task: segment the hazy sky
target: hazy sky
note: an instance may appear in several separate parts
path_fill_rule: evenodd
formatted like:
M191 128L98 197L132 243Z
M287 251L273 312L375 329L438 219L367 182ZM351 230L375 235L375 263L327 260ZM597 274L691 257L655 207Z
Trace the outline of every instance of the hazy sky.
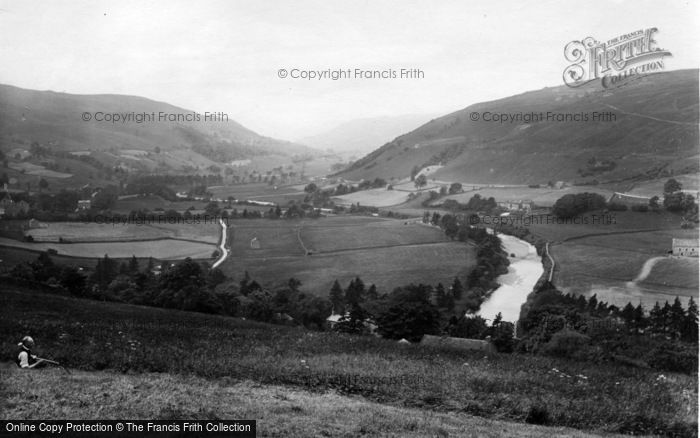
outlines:
M273 1L250 0L206 1L0 1L0 82L26 88L84 94L108 93L138 95L199 111L220 111L261 134L292 140L330 128L341 121L376 116L423 113L448 113L474 103L562 83L561 73L568 64L562 52L568 42L590 36L602 41L640 29L658 27L656 42L674 55L665 59L666 70L700 67L700 12L697 1L469 1L340 1L318 0ZM278 69L294 70L359 69L376 70L419 68L425 73L422 79L377 79L309 80L278 77Z

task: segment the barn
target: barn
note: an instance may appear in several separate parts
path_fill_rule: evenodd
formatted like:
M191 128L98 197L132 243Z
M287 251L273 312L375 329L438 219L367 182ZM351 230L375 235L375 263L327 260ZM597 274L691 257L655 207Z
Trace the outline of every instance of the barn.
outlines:
M672 254L676 256L694 257L698 257L698 246L699 242L695 239L684 239L672 238Z

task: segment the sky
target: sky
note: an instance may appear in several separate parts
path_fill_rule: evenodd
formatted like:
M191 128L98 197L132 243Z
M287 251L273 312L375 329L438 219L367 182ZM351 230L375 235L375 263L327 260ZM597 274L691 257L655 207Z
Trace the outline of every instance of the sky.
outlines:
M221 112L260 134L290 140L318 134L350 119L409 114L446 114L473 104L545 87L562 85L562 71L570 64L564 57L565 44L591 36L601 41L651 26L659 29L654 39L674 56L664 58L665 70L700 67L700 1L619 0L615 1L508 1L392 0L362 1L316 0L274 1L249 0L203 1L20 1L0 0L0 83L26 88L80 94L124 94L141 96L200 112ZM311 80L289 77L304 71L351 69L393 71L399 76L401 68L422 70L422 78L360 78ZM280 78L280 69L286 69L288 77Z

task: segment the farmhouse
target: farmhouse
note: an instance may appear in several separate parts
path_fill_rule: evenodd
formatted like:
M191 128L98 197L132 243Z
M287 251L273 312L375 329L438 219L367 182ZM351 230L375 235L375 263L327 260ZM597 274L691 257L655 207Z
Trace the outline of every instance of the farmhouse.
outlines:
M328 328L332 330L338 323L342 320L350 318L350 312L346 312L345 315L333 313L326 319L326 324ZM363 325L366 331L370 334L378 335L376 331L378 327L369 317L363 321Z
M501 201L497 202L498 206L504 209L511 211L516 211L520 212L521 211L527 213L531 212L534 203L530 200L508 200L506 201Z
M4 214L12 216L19 214L25 214L29 209L29 204L23 200L16 202L12 199L8 192L0 201L0 209L4 210Z
M682 239L672 238L672 254L678 256L694 257L698 257L698 240L694 239Z

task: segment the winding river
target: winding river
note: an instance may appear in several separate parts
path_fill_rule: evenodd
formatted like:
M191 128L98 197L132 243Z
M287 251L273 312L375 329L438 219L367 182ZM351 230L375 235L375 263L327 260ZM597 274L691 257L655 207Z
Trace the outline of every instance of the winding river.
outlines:
M503 320L515 323L519 318L521 306L526 301L527 297L532 291L536 283L544 271L541 260L536 251L535 247L527 242L509 235L501 234L499 236L510 261L507 273L499 276L496 280L501 286L493 292L489 299L482 304L478 314L487 320L491 320L501 311ZM512 253L516 257L509 257Z

